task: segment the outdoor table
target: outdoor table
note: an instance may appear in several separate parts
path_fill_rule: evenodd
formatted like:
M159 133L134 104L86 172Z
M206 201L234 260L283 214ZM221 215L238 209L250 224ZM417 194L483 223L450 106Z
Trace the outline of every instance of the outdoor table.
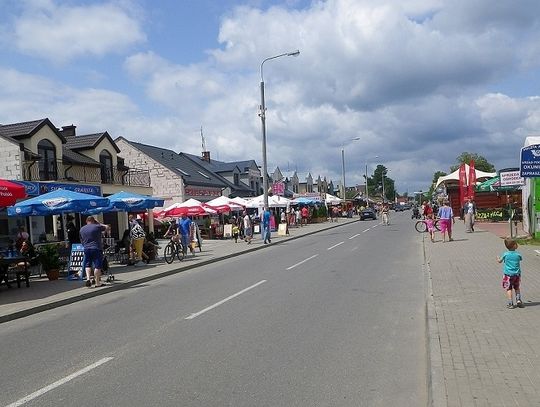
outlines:
M26 287L30 286L29 280L28 265L28 258L20 255L14 256L0 256L0 283L5 280L7 287L11 288L8 275L9 273L9 266L13 264L24 262L24 272ZM17 287L20 288L21 284L21 274L18 270L16 273Z

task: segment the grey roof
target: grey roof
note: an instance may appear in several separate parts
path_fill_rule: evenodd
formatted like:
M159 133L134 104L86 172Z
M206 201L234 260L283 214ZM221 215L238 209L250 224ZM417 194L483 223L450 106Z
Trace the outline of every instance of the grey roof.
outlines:
M241 172L246 172L246 170L252 166L258 168L255 160L248 160L227 162L211 159L209 162L198 156L193 154L183 153L191 159L196 162L215 172L228 172L233 171L234 167L238 167Z
M169 169L184 179L185 183L191 185L215 187L227 187L229 183L222 177L214 173L199 165L181 153L179 154L169 149L157 147L135 142L128 141L132 146Z
M233 163L227 163L219 161L213 160L209 162L195 155L186 153L179 153L193 162L196 165L198 165L215 174L225 182L228 187L230 187L233 192L253 192L251 188L245 184L240 182L238 185L236 185L220 175L219 172L229 172L233 170L237 165ZM231 168L226 170L223 168ZM230 167L229 164L234 164Z
M101 164L93 159L63 146L62 153L63 157L63 161L78 164L82 164L100 166Z
M76 151L78 150L93 149L101 142L103 138L107 138L115 148L115 149L118 154L120 150L116 145L116 144L109 134L105 130L105 132L83 135L67 137L66 140L67 140L66 145L69 149Z
M54 131L63 142L67 141L66 140L56 127L52 124L48 118L41 119L32 121L16 123L4 125L0 125L0 134L3 136L12 138L17 140L32 137L36 133L43 127L47 125Z

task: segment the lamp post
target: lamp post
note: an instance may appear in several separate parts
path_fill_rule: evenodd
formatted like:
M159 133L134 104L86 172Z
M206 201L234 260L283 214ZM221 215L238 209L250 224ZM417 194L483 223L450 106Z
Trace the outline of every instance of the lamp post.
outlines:
M344 150L344 146L343 146L341 151L342 165L342 190L340 193L342 199L344 200L346 199L346 195L345 176L345 161ZM355 141L360 140L360 137L357 137L350 139L350 141Z
M265 113L266 111L265 102L264 86L263 69L264 62L281 57L288 56L298 56L300 53L299 49L295 51L281 54L270 57L263 60L260 66L260 71L261 79L260 86L261 102L259 115L261 119L262 137L262 148L263 170L263 197L264 207L268 209L268 182L267 165L266 142L266 134Z

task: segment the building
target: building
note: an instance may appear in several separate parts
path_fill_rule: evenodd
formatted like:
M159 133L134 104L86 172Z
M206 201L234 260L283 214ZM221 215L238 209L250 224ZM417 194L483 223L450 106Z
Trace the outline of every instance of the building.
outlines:
M0 158L2 162L0 169L0 178L16 181L25 185L27 194L32 197L61 188L95 195L104 196L123 191L152 195L149 172L127 166L119 154L120 150L107 132L78 136L74 125L58 128L47 118L31 121L4 125L0 125ZM37 241L44 236L62 238L60 222L56 216L32 217L31 225L28 219L20 218L7 218L5 211L0 216L0 236L13 236L19 225L25 225L32 235L32 241ZM119 216L112 213L107 220L118 235ZM80 226L80 216L75 220Z

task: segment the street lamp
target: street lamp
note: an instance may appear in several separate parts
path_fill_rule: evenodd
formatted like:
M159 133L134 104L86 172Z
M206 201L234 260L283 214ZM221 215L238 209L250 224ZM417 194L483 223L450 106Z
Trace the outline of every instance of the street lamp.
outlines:
M261 117L262 135L262 147L263 169L263 197L264 207L267 208L269 207L268 202L268 182L267 165L266 142L266 136L265 113L266 110L265 103L264 86L263 69L264 62L281 57L288 56L298 56L300 53L299 49L295 51L281 54L270 57L263 60L260 66L260 71L261 79L260 86L261 100L260 111L259 116Z
M341 154L342 158L342 190L340 193L342 199L345 200L346 198L345 176L345 165L344 150L344 146L342 146ZM357 137L350 139L350 141L355 141L360 140L360 137Z

